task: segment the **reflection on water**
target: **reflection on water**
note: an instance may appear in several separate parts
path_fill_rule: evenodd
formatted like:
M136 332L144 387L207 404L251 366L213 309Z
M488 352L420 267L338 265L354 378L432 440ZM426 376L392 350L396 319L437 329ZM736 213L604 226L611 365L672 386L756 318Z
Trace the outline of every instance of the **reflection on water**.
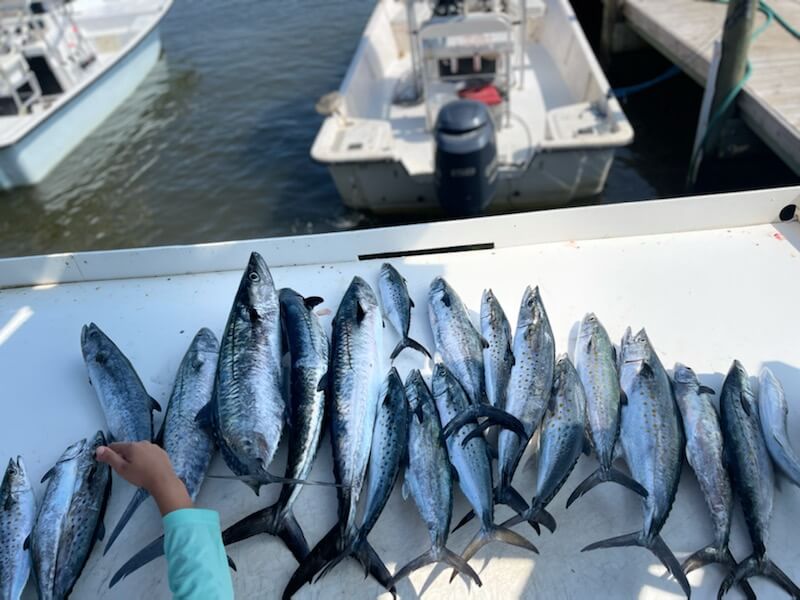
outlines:
M313 107L318 97L338 87L373 5L371 0L235 0L222 3L209 0L178 0L162 25L163 57L136 93L36 188L0 193L0 256L223 240L337 230L388 222L343 208L325 168L310 161L309 149L321 121ZM677 78L657 91L634 98L624 107L636 129L636 143L619 154L602 201L616 201L681 194L700 94L699 88L686 78ZM708 189L776 184L791 181L793 177L769 155L756 178L745 181L716 174ZM645 79L663 66L656 54L647 53L631 61L622 60L611 75L619 86ZM596 23L593 5L587 9L589 33ZM657 104L660 97L675 98L669 111Z

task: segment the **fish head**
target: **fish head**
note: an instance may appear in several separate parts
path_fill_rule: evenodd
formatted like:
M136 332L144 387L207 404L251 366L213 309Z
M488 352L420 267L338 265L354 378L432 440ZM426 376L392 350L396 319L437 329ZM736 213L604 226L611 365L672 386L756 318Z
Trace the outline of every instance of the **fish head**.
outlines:
M449 308L458 297L455 292L443 277L437 276L431 281L429 292L429 302L432 307L439 305L442 305Z
M743 409L751 415L756 414L755 397L751 388L748 374L744 367L738 360L734 360L725 378L722 391L720 395L720 399L721 404L727 399L733 402L735 410Z
M104 364L112 354L114 349L114 342L94 323L92 322L83 326L81 332L81 346L83 355L86 362L92 362L100 364Z
M760 370L759 375L759 387L763 389L768 387L773 388L783 389L780 383L771 370L768 366L764 365Z
M673 371L673 378L676 383L687 385L693 385L698 384L698 381L695 372L689 367L679 362L676 362Z
M193 352L202 353L207 353L216 354L219 350L219 343L214 333L210 329L203 327L198 331L193 340L192 345Z
M398 271L389 263L383 263L380 269L379 274L379 278L388 282L398 281L402 281L402 277Z
M621 350L623 363L627 363L640 362L649 359L652 355L652 348L644 327L634 335L630 333L630 328L628 328L622 342Z
M259 253L253 251L241 279L235 302L244 311L249 315L250 319L263 318L266 314L271 301L275 293L274 285L270 271L266 263Z
M593 336L598 329L599 325L599 321L593 312L588 312L583 318L580 323L579 336L581 338L588 338Z
M431 400L430 392L419 370L414 368L409 373L406 379L405 386L405 392L408 404L412 411L417 410L417 408Z
M358 276L354 276L343 297L337 312L337 319L343 319L348 322L354 322L359 324L370 314L375 314L378 306L377 298L371 286L362 278Z
M446 366L441 362L434 364L431 384L432 392L435 397L440 396L446 393L449 382L450 374Z
M533 288L527 286L522 297L517 327L523 327L538 326L542 324L547 320L547 316L544 307L538 286Z
M500 306L496 297L491 288L488 288L483 291L481 301L481 320L487 320L494 321L497 317Z
M31 486L28 477L26 468L21 456L17 456L17 459L10 458L0 488L0 499L4 500L14 495L30 490Z

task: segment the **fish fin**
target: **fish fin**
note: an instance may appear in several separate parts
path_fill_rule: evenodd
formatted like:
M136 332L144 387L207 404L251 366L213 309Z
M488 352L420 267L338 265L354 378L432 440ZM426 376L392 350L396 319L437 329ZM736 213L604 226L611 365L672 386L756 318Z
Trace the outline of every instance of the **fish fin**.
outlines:
M234 571L234 572L238 572L238 569L236 564L230 556L226 554L227 563L230 569Z
M708 546L699 550L686 559L680 567L687 576L691 572L706 565L716 563L721 564L733 571L738 566L732 554L727 546L720 548L712 546ZM748 600L756 600L756 596L749 583L745 580L741 580L739 583L741 590Z
M475 517L475 513L473 509L470 509L460 521L456 525L450 532L454 532L464 526Z
M409 297L410 307L413 308L415 307L415 304L412 298Z
M593 445L590 436L586 432L583 437L582 448L582 452L585 456L589 456L591 454Z
M450 565L457 572L466 577L472 578L479 587L483 585L477 574L460 556L446 548L438 550L431 548L431 549L414 559L397 571L390 581L390 585L395 586L397 582L409 576L412 572L430 564L441 562Z
M26 536L26 537L23 542L23 550L29 550L31 545L30 542L31 537L30 535Z
M525 549L538 554L538 549L529 541L519 534L511 530L501 526L492 526L489 530L483 529L478 531L469 543L460 557L466 562L470 560L483 546L493 542L500 542ZM454 570L450 579L451 583L458 573L458 572Z
M643 360L641 366L640 370L640 374L645 377L652 378L655 374L653 367L646 361L648 360Z
M722 598L726 592L743 580L756 575L760 575L770 579L785 591L793 598L800 598L800 588L781 570L771 561L765 557L758 558L752 555L737 565L737 567L725 578L720 586L718 594L718 599Z
M401 495L404 501L406 501L410 495L409 486L407 479L404 479L401 488Z
M213 426L214 418L213 414L214 408L214 400L212 399L196 413L195 421L200 428L209 432L213 431Z
M590 352L593 344L593 337L590 335L588 340L586 344L586 351L589 352Z
M362 539L354 551L354 555L364 566L367 573L371 575L382 585L396 598L396 592L392 581L392 577L382 560L374 549L366 539Z
M555 414L556 408L557 407L556 402L556 395L551 393L547 404L547 409L551 415Z
M324 299L318 296L309 296L303 298L303 302L305 307L310 310L323 303Z
M445 439L456 432L464 426L475 421L479 417L484 417L494 425L499 425L514 432L521 440L526 441L528 436L521 422L513 416L502 410L485 404L471 406L455 416L450 420L442 431L443 436Z
M282 598L286 600L290 598L307 583L311 582L316 574L322 570L326 565L337 557L339 553L338 548L340 528L337 524L326 534L306 556L292 575L283 592Z
M96 540L100 541L104 539L106 531L104 522L100 521L102 522L98 523L96 535Z
M117 583L156 558L164 554L163 543L165 537L161 536L146 546L131 558L114 574L109 583L109 588L113 588Z
M316 389L319 391L327 391L329 383L328 371L321 376Z
M227 545L241 541L262 533L279 537L290 551L299 563L303 561L309 553L308 544L300 526L291 510L282 514L284 508L282 504L278 503L253 513L245 517L226 529L222 534L223 543Z
M486 338L482 336L480 336L481 344L483 349L485 349L489 348L490 345Z
M714 395L716 394L715 390L708 386L702 385L700 385L698 389L699 393L702 393L710 395Z
M668 570L681 586L688 599L691 595L691 588L676 558L659 535L655 535L650 542L643 538L639 531L619 536L591 544L583 548L582 552L605 548L611 548L637 546L648 549Z
M620 390L620 402L621 406L627 406L628 404L628 398L626 394L623 390Z
M618 355L616 347L612 345L611 348L612 355L614 364L617 365L618 363Z
M55 470L57 465L55 465L49 469L43 476L40 481L40 483L43 483L50 478L55 474Z
M451 305L451 299L449 293L445 291L445 292L442 293L441 299L443 303L446 307L450 307Z
M149 396L151 405L151 410L154 410L158 412L162 412L162 408L160 404L151 396Z
M417 341L410 338L405 338L398 343L390 355L390 360L395 360L398 355L406 348L411 348L423 354L432 360L430 353Z
M612 467L608 472L608 481L611 481L629 489L643 498L648 497L648 491L641 485L632 478L617 469Z
M509 344L507 352L510 357L510 364L512 367L516 364L516 360L515 358L512 350L510 344Z
M741 395L740 396L740 402L744 411L745 412L747 416L752 416L750 404L748 403L746 398L744 394L743 394Z
M116 525L111 533L108 541L103 551L103 556L107 553L127 523L144 500L149 496L148 492L142 488L138 488L132 497Z

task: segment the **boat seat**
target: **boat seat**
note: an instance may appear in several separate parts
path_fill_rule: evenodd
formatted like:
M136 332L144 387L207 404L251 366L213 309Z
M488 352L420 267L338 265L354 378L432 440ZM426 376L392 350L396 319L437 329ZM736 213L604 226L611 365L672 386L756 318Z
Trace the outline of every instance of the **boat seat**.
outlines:
M608 133L609 129L608 120L599 112L595 106L588 102L582 102L550 110L547 115L548 137L554 140L563 141L572 141L587 137L593 137L599 134Z

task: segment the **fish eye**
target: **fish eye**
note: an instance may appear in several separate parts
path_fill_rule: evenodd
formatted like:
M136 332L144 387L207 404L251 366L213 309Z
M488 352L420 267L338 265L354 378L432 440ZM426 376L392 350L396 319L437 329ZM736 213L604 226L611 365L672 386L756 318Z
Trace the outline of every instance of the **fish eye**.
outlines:
M249 273L249 279L254 282L256 282L260 280L259 274L253 271Z

